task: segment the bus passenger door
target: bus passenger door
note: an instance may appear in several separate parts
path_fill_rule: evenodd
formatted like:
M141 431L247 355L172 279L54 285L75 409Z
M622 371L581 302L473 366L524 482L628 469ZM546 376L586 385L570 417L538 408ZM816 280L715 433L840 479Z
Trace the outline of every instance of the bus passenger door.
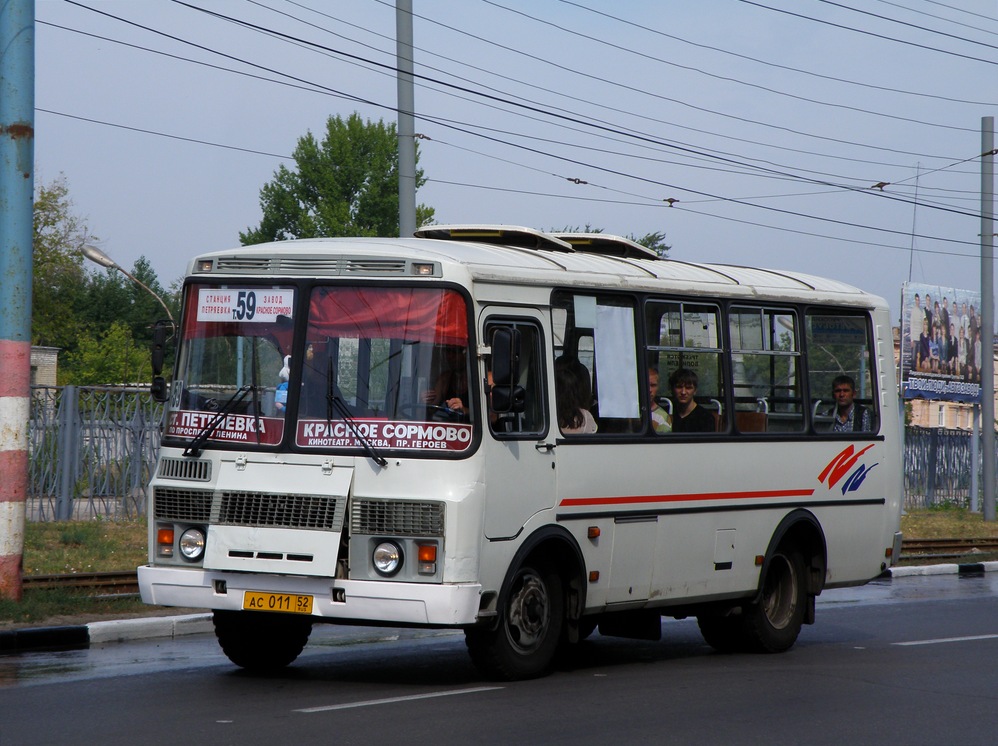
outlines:
M485 488L486 492L484 529L487 539L507 539L516 536L529 518L540 510L553 507L555 500L555 477L553 440L547 420L547 401L543 336L543 321L540 315L518 309L506 313L493 309L483 323L482 338L486 344L491 344L496 329L514 330L518 339L519 358L512 384L518 402L510 411L496 412L491 407L492 368L490 359L485 361L484 370L487 408L485 422L486 435L482 446L487 449L485 461Z

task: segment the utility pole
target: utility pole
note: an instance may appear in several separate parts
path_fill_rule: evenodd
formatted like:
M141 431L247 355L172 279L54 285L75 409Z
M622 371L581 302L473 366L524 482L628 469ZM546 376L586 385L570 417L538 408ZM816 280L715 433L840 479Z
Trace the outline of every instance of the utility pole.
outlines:
M20 601L22 592L24 532L28 478L28 433L30 409L30 356L33 214L34 72L34 0L7 0L0 3L0 309L4 309L0 317L0 599Z
M993 266L994 232L993 222L994 202L994 116L982 117L981 125L982 141L981 184L981 323L980 327L982 355L980 374L981 384L982 433L984 521L996 521L995 489L996 461L995 443L994 372L994 323Z
M397 96L397 114L399 198L399 237L411 237L417 228L416 221L416 203L415 198L416 184L414 109L413 58L413 47L412 0L396 0Z

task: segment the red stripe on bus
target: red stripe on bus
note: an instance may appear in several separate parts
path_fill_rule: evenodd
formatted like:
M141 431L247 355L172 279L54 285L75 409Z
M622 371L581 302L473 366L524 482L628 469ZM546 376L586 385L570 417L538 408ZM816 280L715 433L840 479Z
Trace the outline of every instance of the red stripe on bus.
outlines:
M678 502L712 500L756 499L765 498L808 497L814 494L814 489L794 489L790 490L769 490L705 493L697 493L665 495L577 498L564 498L559 505L563 507L576 506L635 504L642 504L660 502Z

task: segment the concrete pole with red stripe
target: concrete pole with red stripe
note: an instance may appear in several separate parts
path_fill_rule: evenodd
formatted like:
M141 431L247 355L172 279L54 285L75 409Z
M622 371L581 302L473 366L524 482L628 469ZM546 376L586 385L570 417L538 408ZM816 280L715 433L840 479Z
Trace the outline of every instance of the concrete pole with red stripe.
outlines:
M5 0L0 3L0 167L0 598L20 601L22 593L23 555L26 499L28 482L28 430L29 426L33 209L34 79L34 0Z

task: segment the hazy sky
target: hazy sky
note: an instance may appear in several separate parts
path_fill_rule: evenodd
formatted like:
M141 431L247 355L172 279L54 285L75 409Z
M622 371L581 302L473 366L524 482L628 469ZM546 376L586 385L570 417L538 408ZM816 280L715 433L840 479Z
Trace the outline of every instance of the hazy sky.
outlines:
M998 4L993 0L699 0L542 0L413 0L416 128L427 183L416 196L444 223L507 223L549 230L588 225L619 235L665 232L673 258L799 270L839 279L884 296L897 312L904 280L980 289L981 118L998 114ZM308 130L320 136L330 115L395 120L395 3L388 0L36 0L36 187L64 175L75 207L105 251L126 268L145 254L165 286L184 272L188 260L200 252L238 246L238 233L260 222L259 191Z

